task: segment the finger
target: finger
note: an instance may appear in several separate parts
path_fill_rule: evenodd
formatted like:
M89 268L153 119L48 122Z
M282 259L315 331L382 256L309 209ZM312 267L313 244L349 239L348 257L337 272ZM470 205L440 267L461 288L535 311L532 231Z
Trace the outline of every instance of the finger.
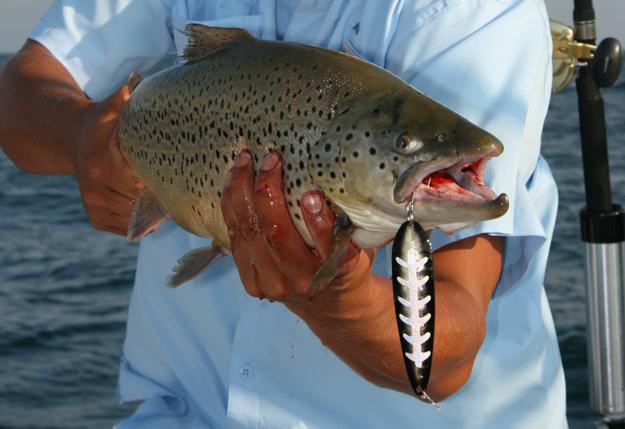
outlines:
M123 109L127 102L130 96L128 85L124 85L119 88L112 94L103 101L103 107L113 112L120 113Z
M286 298L287 292L286 281L276 265L260 232L259 217L253 200L254 178L254 172L250 154L244 152L236 159L234 168L227 188L225 192L228 193L239 230L252 262L256 269L258 285L266 296L275 299L282 300Z
M114 194L126 200L133 202L137 197L139 193L143 188L128 184L128 182L122 184L120 183L109 183L109 186L107 186L107 191L112 194Z
M130 217L136 198L130 198L117 192L113 190L109 190L109 192L106 197L107 203L109 208L115 213L122 216Z
M253 264L247 248L240 234L237 218L231 203L230 193L226 186L220 202L223 218L228 229L231 252L243 285L248 294L254 297L264 298L264 296L260 288L257 283ZM227 184L230 180L231 179L227 179Z
M126 237L127 232L123 229L115 226L107 225L100 226L96 227L94 224L95 229L99 230L99 231L111 233L124 237Z
M114 191L106 187L100 187L93 190L90 189L83 192L83 201L85 205L96 210L100 210L105 209L106 212L110 212L122 217L129 218L131 213L134 202L133 200Z
M334 240L333 233L335 215L326 203L322 194L317 191L311 191L303 195L301 200L302 212L304 220L311 235L321 256L325 260L330 254ZM352 243L350 243L339 266L338 275L345 274L356 265L359 254L359 249Z
M114 232L121 235L126 235L127 229L129 222L129 217L121 216L99 207L88 207L86 209L91 225L96 229L106 231Z
M237 237L231 236L231 250L233 258L238 270L241 281L247 293L252 296L258 298L263 299L265 295L261 288L257 273L251 257L249 253L249 249L242 240Z
M259 219L262 235L281 272L285 275L289 282L299 288L303 282L306 289L319 264L319 262L308 248L295 227L289 214L282 189L282 164L278 156L272 153L265 157L256 183L255 194L255 204L260 215Z
M304 194L301 199L301 205L303 217L309 232L315 243L318 251L324 261L329 255L332 247L333 237L332 237L335 215L326 203L323 194L317 191L311 191Z
M232 208L234 215L234 220L237 224L243 240L249 241L259 230L258 219L254 209L252 191L254 178L253 165L251 156L246 150L236 158L234 167L231 172L224 191L224 197Z
M122 154L119 145L118 131L119 129L118 119L129 98L129 90L127 84L120 88L103 102L103 109L108 113L103 116L103 121L113 121L114 125L108 142L110 159L115 165L115 184L114 189L121 194L130 197L136 195L137 190L141 189L144 185L133 173L132 169Z
M230 173L226 181L226 185L220 201L222 214L228 231L231 252L245 290L252 296L260 298L265 297L258 283L258 275L256 274L249 248L243 235L239 223L239 219L235 210L232 199L236 192L236 187L241 185L241 175L239 169L234 168ZM238 157L236 162L239 166L243 163L244 159L240 160Z

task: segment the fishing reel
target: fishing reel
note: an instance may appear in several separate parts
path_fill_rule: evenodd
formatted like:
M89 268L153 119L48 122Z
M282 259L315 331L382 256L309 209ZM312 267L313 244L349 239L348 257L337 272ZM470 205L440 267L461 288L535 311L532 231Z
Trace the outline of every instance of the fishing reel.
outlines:
M556 93L566 88L575 76L577 67L584 67L591 63L594 79L598 86L606 88L612 86L619 77L623 64L623 48L618 40L610 37L605 39L598 45L582 42L575 40L574 31L569 25L551 20L550 27L553 44L552 60L553 64L553 79L552 92Z

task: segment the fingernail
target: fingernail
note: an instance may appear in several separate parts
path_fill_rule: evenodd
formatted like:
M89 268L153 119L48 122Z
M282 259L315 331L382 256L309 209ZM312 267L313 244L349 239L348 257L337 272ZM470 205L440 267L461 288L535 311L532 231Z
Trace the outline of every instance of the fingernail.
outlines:
M237 157L235 161L235 166L238 167L242 167L248 165L251 159L251 155L246 151L242 151Z
M269 171L273 169L277 164L279 160L279 158L275 153L271 152L265 156L262 163L261 167L262 171Z
M320 195L316 193L313 193L306 196L302 199L302 203L306 211L311 214L316 215L321 212L323 206L323 202Z

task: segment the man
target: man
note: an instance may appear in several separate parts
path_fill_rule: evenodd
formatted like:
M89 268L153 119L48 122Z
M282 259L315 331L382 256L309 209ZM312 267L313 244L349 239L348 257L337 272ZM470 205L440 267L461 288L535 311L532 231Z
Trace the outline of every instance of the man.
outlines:
M116 147L115 127L129 91L122 84L130 72L146 70L173 47L179 54L185 46L184 28L189 21L224 27L242 27L258 37L302 42L339 49L345 42L353 52L389 70L502 139L505 154L489 163L486 179L497 193L507 192L511 203L508 214L448 236L434 232L436 279L436 337L429 394L443 403L443 413L415 398L404 375L384 248L376 256L353 248L341 267L341 276L311 303L302 290L319 264L317 256L304 246L283 211L271 212L272 203L280 205L281 160L267 155L257 178L252 177L252 162L244 152L237 159L221 202L231 233L234 257L218 260L205 274L173 292L162 285L177 257L207 242L168 223L142 241L120 376L120 400L144 400L135 414L117 427L245 427L376 428L386 427L487 428L564 428L564 382L554 329L542 283L558 198L549 168L539 155L540 135L550 93L550 38L544 5L538 0L477 1L253 0L110 0L94 3L65 0L54 4L9 66L0 83L0 142L17 166L35 173L76 175L89 219L97 229L125 235L133 198L140 187ZM311 192L302 201L307 224L323 257L327 252L332 216L317 192ZM242 212L264 220L271 215L282 236L270 241L267 227L251 228Z

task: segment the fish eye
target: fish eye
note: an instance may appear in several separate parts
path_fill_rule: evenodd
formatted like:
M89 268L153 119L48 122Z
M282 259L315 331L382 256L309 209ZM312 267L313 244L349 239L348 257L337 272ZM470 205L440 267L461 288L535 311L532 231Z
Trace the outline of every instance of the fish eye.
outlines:
M447 134L446 134L443 132L442 132L435 135L435 138L438 143L444 143L447 139Z
M421 148L422 144L421 140L410 134L404 132L397 136L395 143L396 148L403 154L411 154L415 152Z

